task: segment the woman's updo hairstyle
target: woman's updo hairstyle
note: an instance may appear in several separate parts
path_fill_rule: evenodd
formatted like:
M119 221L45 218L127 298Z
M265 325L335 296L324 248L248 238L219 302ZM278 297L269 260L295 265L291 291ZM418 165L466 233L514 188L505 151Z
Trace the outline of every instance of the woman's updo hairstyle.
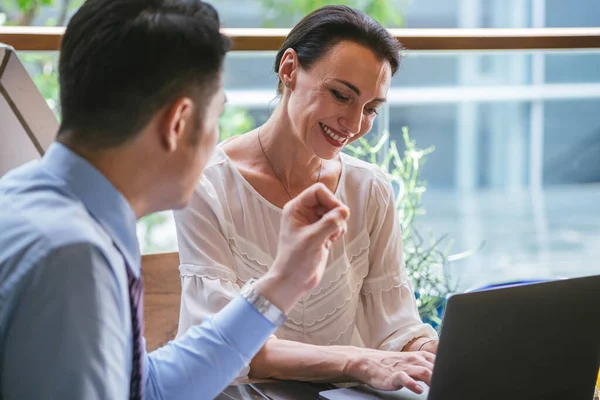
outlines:
M396 74L400 61L400 51L404 49L401 44L383 27L375 20L363 12L347 6L337 5L329 5L316 10L305 17L291 30L278 52L275 60L274 71L278 74L281 60L286 50L290 47L296 51L300 64L303 68L308 69L334 46L342 41L348 40L369 48L380 60L386 60L391 64L392 75ZM278 93L282 93L282 82L278 83Z

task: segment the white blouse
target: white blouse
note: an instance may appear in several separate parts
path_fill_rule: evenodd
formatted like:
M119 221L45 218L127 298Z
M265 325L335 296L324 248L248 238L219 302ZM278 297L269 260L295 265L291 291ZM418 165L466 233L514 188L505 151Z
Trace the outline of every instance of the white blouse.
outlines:
M419 316L414 295L405 270L400 225L397 219L393 189L385 173L375 166L342 153L342 170L336 196L352 210L346 235L332 245L323 279L317 287L305 294L289 314L289 319L276 333L277 338L319 345L350 345L377 349L399 351L412 339L423 336L436 338L437 334L431 326L422 322ZM275 257L282 210L264 199L244 178L221 148L217 147L215 154L207 166L188 207L174 213L181 261L182 296L178 336L207 316L216 313L232 299L249 278L261 276L269 269Z

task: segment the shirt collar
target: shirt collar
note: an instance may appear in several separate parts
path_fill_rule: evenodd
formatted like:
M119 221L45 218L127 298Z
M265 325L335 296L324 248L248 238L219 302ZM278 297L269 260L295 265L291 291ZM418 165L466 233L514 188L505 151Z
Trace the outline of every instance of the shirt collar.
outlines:
M89 162L60 143L54 142L45 153L42 162L47 170L65 181L74 194L79 198L90 213L109 234L117 247L123 255L131 271L138 278L140 271L141 259L136 232L136 218L135 213L126 199L104 175Z

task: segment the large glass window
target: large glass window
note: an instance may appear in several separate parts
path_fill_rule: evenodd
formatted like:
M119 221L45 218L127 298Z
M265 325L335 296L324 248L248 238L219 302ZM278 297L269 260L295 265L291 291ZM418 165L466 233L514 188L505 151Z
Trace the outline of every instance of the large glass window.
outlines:
M416 1L406 0L316 0L312 1L296 0L208 0L218 9L225 27L233 28L279 27L284 28L291 27L312 10L326 4L344 4L360 8L372 15L387 27L430 28L508 28L547 27L594 27L599 25L600 3L595 0L580 0L576 1L552 0L423 0ZM64 26L84 0L2 0L0 4L0 24L48 26Z
M518 52L486 52L411 52L405 59L389 93L388 109L381 116L372 136L380 135L385 127L389 129L391 139L402 145L402 128L406 126L419 147L436 147L421 169L421 176L427 183L427 191L423 198L426 214L417 219L418 229L435 239L446 234L454 243L451 254L477 249L474 255L449 264L451 275L462 288L486 282L531 278L586 275L598 269L593 262L600 254L600 213L597 208L600 198L600 121L597 112L600 108L600 51ZM231 53L227 65L227 91L231 105L247 111L254 123L262 123L276 103L274 91L275 79L271 71L274 54ZM261 67L261 72L249 72L251 79L245 81L243 71Z
M462 289L478 284L526 278L577 276L597 272L600 255L600 119L600 51L462 53L414 52L407 55L389 93L387 105L369 138L374 142L387 130L391 139L403 149L402 128L406 127L419 148L435 147L420 171L427 188L422 200L426 214L416 218L415 225L426 240L434 240L444 235L453 243L449 255L476 249L473 255L447 264L450 275ZM222 138L245 132L264 122L277 104L275 93L276 78L272 70L274 52L233 52L227 56L225 81L228 105L222 120ZM139 224L140 243L144 252L176 251L176 237L171 213L161 213L144 218ZM21 57L51 106L57 107L56 53L20 53ZM379 160L389 151L389 142L378 155Z
M432 242L447 250L445 267L455 288L461 290L476 285L522 279L579 276L598 272L597 261L600 257L600 116L600 50L572 51L472 51L468 52L408 51L389 92L388 101L368 139L372 144L389 137L372 161L382 162L393 150L392 143L396 143L401 155L405 148L404 128L419 149L433 148L418 170L426 191L422 197L422 215L417 215L414 225L425 249ZM257 0L212 0L226 28L291 27L314 8L331 3L346 4L364 9L390 28L523 28L600 26L600 2L593 0L570 2L559 0L347 0L343 1ZM274 51L232 52L226 58L225 81L228 103L221 121L222 139L243 133L265 122L277 104L275 89L277 81L273 71ZM83 0L0 0L0 25L65 25ZM56 74L57 52L19 52L20 56L51 108L60 116ZM166 211L143 218L137 227L143 253L178 250L172 214Z

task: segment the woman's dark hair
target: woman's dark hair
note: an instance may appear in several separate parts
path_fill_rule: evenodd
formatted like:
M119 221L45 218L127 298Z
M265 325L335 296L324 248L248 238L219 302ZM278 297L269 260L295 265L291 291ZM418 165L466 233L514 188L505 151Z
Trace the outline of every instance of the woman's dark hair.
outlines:
M387 60L391 66L393 76L396 72L400 62L400 51L404 49L401 44L383 27L375 20L363 12L347 6L337 5L329 5L316 10L305 17L291 30L278 52L275 60L274 71L279 74L279 66L284 53L289 47L296 51L300 63L303 68L308 69L334 46L345 39L367 47L378 57L382 60ZM278 91L281 92L281 81L278 86Z

